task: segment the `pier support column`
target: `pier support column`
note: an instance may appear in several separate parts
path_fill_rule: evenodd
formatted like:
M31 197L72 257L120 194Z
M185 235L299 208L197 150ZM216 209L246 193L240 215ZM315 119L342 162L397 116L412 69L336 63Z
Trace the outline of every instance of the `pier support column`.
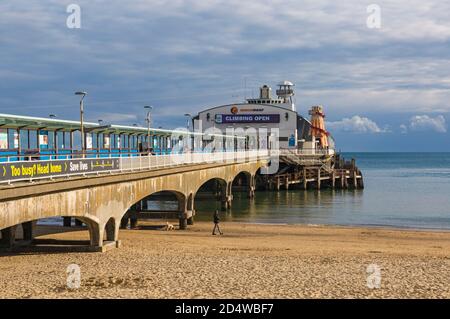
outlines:
M345 171L343 176L345 177L343 178L344 184L344 188L347 189L348 189L348 183L347 174Z
M130 229L134 229L137 228L138 224L138 211L142 210L141 203L141 202L136 203L138 204L131 205L133 206L129 209L124 217L127 216L128 216L130 223Z
M92 221L89 221L88 224L87 224L90 236L90 246L93 247L102 247L103 245L104 227L100 227L99 224L96 223Z
M334 189L336 185L335 186L336 180L335 172L333 169L333 172L331 174L331 185L332 189Z
M280 177L278 176L276 180L276 185L275 186L277 191L281 190L280 189L280 183L281 185L280 181Z
M320 190L321 188L321 172L320 167L317 172L317 189Z
M22 223L23 235L23 240L28 241L32 241L34 238L34 231L36 224L36 222L35 221L32 221L28 222Z
M181 230L185 230L187 229L188 221L186 208L186 204L183 204L181 208L182 209L179 213L179 229Z
M364 182L363 177L361 173L362 172L359 172L360 178L358 179L359 183L357 184L359 184L359 188L364 189Z
M248 192L248 198L252 199L253 197L254 199L255 193L255 188L254 186L250 186Z
M185 214L186 214L187 225L194 225L194 212L191 210L187 210Z
M192 217L188 217L187 220L187 225L194 225L194 216L193 212L190 212L190 216Z
M0 241L0 247L8 248L12 248L14 244L16 231L17 226L12 226L2 230L1 229L1 233L2 237Z
M63 217L63 226L66 227L71 227L71 222L72 218L70 217Z
M303 168L303 189L306 190L307 188L307 173L306 168Z
M255 194L255 176L251 175L253 176L250 176L249 181L248 198L254 198Z
M224 210L231 209L232 205L233 196L232 193L232 182L228 182L226 186L226 193L224 194L222 194L221 203L221 210Z
M134 229L137 228L138 224L138 220L137 213L130 215L130 229Z
M226 210L231 209L232 205L232 201L233 197L232 195L229 195L221 199L221 210L225 211Z
M288 190L289 190L289 178L287 175L285 178L285 189Z
M232 181L227 184L227 191L228 189L227 196L227 203L228 207L227 208L231 210L233 197L232 192Z
M341 175L341 179L340 184L341 182L341 188L344 189L345 187L345 182L346 176L345 172L342 172Z
M353 170L352 174L353 180L353 185L354 189L357 189L358 188L357 179L357 175L356 170Z
M179 221L179 229L182 230L186 230L187 228L187 218L183 217L185 216L180 216Z
M189 198L188 196L187 207L187 213L186 211L187 217L187 225L194 225L194 218L195 214L194 203L194 195L192 194L190 194Z
M179 204L179 211L178 215L179 221L179 228L180 230L184 230L187 229L188 221L188 212L187 214L188 208L188 201L185 197L177 196Z

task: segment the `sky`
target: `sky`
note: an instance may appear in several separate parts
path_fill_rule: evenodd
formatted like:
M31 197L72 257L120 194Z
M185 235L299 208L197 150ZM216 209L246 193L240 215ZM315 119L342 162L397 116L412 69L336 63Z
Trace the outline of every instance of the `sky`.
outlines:
M449 125L450 117L450 2L433 0L350 1L248 0L170 0L89 1L75 0L0 0L0 113L48 117L50 113L65 119L79 119L78 98L73 92L80 90L89 92L84 102L86 120L145 125L145 105L153 105L153 127L175 128L185 125L184 113L194 113L213 106L239 102L256 95L260 86L268 84L274 87L280 81L289 80L295 83L297 111L306 117L312 105L324 105L327 127L336 139L337 147L343 151L450 151Z

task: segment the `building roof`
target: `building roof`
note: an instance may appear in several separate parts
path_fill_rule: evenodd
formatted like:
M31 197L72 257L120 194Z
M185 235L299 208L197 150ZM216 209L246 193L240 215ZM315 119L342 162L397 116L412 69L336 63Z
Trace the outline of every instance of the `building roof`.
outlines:
M203 113L216 109L224 107L238 106L255 107L262 107L267 106L277 108L284 111L296 113L298 116L298 113L297 112L282 106L270 104L260 104L240 103L235 103L233 104L227 104L219 106L217 106L207 109L203 110L198 113L199 114ZM198 118L198 114L195 118L194 119Z
M50 118L46 118L26 116L19 115L5 114L0 114L0 128L21 129L37 130L60 131L70 132L80 130L80 122L76 121ZM91 122L84 122L83 125L86 132L94 133L115 134L144 135L148 133L148 128L146 127L119 125L115 125L113 124L107 125ZM169 136L173 134L187 135L187 130L174 130L150 128L150 134L154 135ZM204 135L203 133L195 132L188 132L192 135ZM220 136L225 137L225 135L217 134L207 134L210 136Z
M281 86L294 86L294 84L292 82L288 81L285 80L285 81L279 83L278 85Z

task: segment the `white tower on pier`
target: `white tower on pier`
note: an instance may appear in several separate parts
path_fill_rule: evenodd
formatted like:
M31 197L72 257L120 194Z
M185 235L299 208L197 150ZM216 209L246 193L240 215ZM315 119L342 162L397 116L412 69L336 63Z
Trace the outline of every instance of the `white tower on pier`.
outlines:
M281 99L283 99L285 104L290 107L292 111L296 111L295 106L293 102L293 97L295 94L293 89L294 85L292 82L288 81L284 81L278 84L278 86L279 87L276 91L277 96Z

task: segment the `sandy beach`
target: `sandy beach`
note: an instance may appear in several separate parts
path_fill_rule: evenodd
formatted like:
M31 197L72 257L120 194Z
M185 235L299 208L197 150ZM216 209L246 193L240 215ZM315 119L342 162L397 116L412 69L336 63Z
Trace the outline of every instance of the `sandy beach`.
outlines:
M120 235L123 247L105 253L27 252L0 255L0 298L6 298L450 298L450 232L440 232L362 228L331 227L327 226L255 225L232 223L223 223L224 236L211 236L211 223L199 222L186 231L168 232L147 227L137 230L121 230ZM67 265L77 263L81 270L81 288L72 290L66 287ZM371 264L377 264L381 270L381 287L377 289L368 289L366 268ZM79 239L88 239L86 230L47 235L38 238Z

